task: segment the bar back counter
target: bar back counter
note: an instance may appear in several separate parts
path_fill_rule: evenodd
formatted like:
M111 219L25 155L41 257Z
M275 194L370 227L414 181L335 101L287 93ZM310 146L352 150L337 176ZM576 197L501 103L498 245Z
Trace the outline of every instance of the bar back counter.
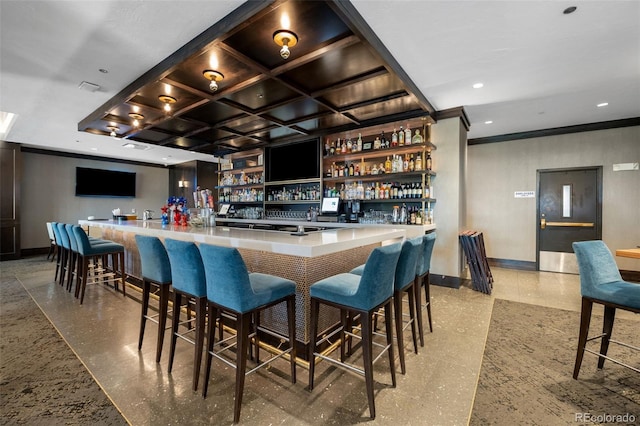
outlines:
M402 241L406 237L418 235L436 227L434 225L414 226L335 224L330 225L313 222L295 222L289 223L277 222L278 225L288 225L293 228L282 230L267 230L255 229L261 225L269 225L268 221L235 221L248 226L243 228L220 225L213 227L198 227L163 224L157 220L107 221L90 221L82 220L78 223L94 234L99 230L102 237L123 244L125 248L126 274L141 279L140 259L135 240L135 234L158 236L161 240L170 238L238 248L250 272L261 272L285 277L296 282L296 323L298 340L305 345L309 342L310 309L309 288L314 282L342 272L346 272L359 265L365 263L371 250L378 246ZM263 313L260 323L278 332L287 334L286 310L281 307L275 307ZM320 333L339 321L338 313L331 310L321 311L319 322ZM308 226L304 235L296 235L297 225Z

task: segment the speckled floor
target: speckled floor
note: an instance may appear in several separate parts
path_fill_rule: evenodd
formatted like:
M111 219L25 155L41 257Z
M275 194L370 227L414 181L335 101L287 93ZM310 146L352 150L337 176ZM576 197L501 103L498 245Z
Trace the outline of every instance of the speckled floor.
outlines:
M398 374L397 388L391 388L386 358L376 363L376 420L370 422L364 382L361 377L335 369L323 362L317 366L314 392L307 391L308 375L306 368L298 367L298 383L289 383L286 361L276 361L272 368L247 376L240 424L253 425L287 424L298 425L336 424L341 425L369 422L373 424L434 425L468 425L475 394L494 298L578 311L580 307L579 276L539 272L527 272L493 268L494 290L490 296L466 288L454 289L432 286L434 332L425 334L425 345L416 356L413 352L409 333L405 333L407 375ZM102 286L88 287L83 305L52 281L55 267L42 269L15 269L17 277L126 418L133 425L232 424L234 378L232 369L214 361L207 399L191 389L193 347L179 341L173 373L167 374L169 340L167 331L164 356L159 364L155 363L156 332L153 324L148 324L142 351L137 350L140 305L137 301Z

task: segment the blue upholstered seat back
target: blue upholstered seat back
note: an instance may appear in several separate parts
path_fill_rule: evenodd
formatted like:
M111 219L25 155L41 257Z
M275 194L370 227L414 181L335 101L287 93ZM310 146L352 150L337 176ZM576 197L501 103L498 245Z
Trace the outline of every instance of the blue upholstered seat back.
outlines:
M62 240L59 231L57 222L53 222L51 223L54 236L55 240L57 245L62 246Z
M136 234L135 239L140 254L141 266L141 272L143 277L160 284L170 284L172 280L170 261L166 249L158 237L142 235Z
M422 236L423 241L422 252L420 256L419 256L416 274L419 275L423 275L430 270L430 266L432 254L436 239L436 232L430 233Z
M86 256L92 254L91 248L91 244L87 235L83 229L79 226L76 225L72 227L73 234L75 237L77 246L77 250L81 255Z
M60 237L61 244L64 248L69 250L71 249L69 237L67 233L66 228L64 223L56 223L57 228L58 230L58 234Z
M199 249L195 243L170 239L165 239L165 246L170 261L172 281L173 288L196 297L203 297L207 295L206 290L206 285L204 268Z
M201 244L200 249L205 267L205 271L207 286L208 298L222 306L226 306L239 312L245 311L243 308L245 304L253 305L249 300L255 296L251 284L248 271L245 263L239 252L236 248L226 247L207 244Z
M616 263L610 251L603 241L597 240L593 241L574 242L572 245L577 258L580 272L581 292L583 296L594 297L593 291L597 289L598 286L622 280L621 276Z
M365 306L375 307L393 295L394 287L394 280L396 268L401 251L401 243L397 243L375 248L370 254L365 265L358 289L354 295L354 299L360 299L365 303L361 304Z
M410 239L406 239L402 244L401 251L397 264L395 274L395 290L401 290L414 281L416 274L416 265L421 252L423 243L422 236L418 236Z
M65 224L65 227L70 244L70 247L73 252L77 252L78 250L77 240L76 239L73 230L74 225L70 224Z

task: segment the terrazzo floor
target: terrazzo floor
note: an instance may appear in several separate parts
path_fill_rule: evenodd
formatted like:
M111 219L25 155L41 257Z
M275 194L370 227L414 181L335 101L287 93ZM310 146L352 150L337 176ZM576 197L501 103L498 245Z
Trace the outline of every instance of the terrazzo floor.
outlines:
M308 371L299 366L297 384L290 383L287 363L282 361L247 377L240 424L251 425L289 424L294 425L344 425L365 422L384 425L466 425L469 421L491 315L494 298L576 311L580 309L579 276L572 275L493 268L494 288L492 295L483 294L466 287L458 289L432 286L433 333L425 333L425 346L414 354L409 333L405 333L406 375L397 374L397 387L392 389L385 356L376 365L376 419L370 422L364 382L361 377L336 369L324 362L317 366L314 392L307 391ZM13 272L131 425L232 424L234 376L232 369L214 361L207 399L191 389L193 347L184 342L178 342L173 372L167 373L169 341L167 332L161 363L155 364L156 329L154 324L148 324L142 351L137 350L140 308L137 301L100 285L89 287L83 304L53 282L55 266L52 262L51 267L18 269Z

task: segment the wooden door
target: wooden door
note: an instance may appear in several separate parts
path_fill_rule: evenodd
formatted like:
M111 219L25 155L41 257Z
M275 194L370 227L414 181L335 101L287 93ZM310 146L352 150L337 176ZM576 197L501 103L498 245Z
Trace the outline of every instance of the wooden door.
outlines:
M577 263L572 247L572 242L601 239L602 185L602 167L586 168L546 170L538 171L538 252L537 261L539 270L557 272L578 273Z
M20 255L20 187L21 165L21 156L20 145L0 141L0 260L5 260L18 259Z

